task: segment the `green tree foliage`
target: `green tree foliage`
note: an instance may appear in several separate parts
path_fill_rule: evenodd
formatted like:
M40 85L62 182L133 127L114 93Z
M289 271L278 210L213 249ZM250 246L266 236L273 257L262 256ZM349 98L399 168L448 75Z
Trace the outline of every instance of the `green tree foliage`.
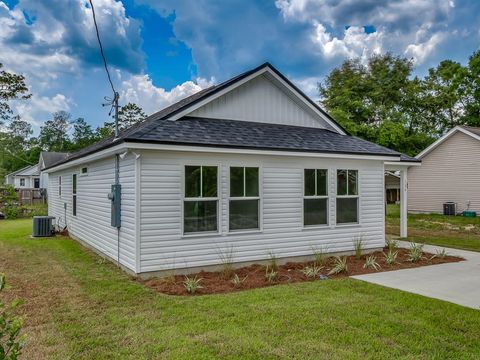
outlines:
M120 108L118 115L118 122L119 130L123 131L140 122L146 118L146 115L141 107L133 103L128 103ZM114 134L115 128L115 121L111 122L106 122L104 125L104 129L100 129L98 133L108 133L109 135Z
M86 122L84 118L76 118L72 123L73 126L72 143L69 150L72 151L78 150L87 146L99 140L99 137L95 131L93 130L91 125Z
M2 71L3 66L0 62L0 126L7 120L9 120L13 112L8 102L12 100L24 100L30 98L31 95L28 93L28 89L25 82L25 78L21 75L16 74L3 70Z
M46 151L53 151L64 152L69 150L71 144L68 132L70 127L70 121L71 115L64 111L60 111L53 114L53 119L46 121L40 129L39 139L39 143L41 148Z
M427 76L421 79L412 75L413 67L411 60L389 54L372 56L365 65L358 59L347 60L340 67L333 70L319 87L322 103L331 114L352 134L414 156L437 138L456 125L480 126L480 50L470 57L467 67L449 60L443 61L435 68L430 69Z

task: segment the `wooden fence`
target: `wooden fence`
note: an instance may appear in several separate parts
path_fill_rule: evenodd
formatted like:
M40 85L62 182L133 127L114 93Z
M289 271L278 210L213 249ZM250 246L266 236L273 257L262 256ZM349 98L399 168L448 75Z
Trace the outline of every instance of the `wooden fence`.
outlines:
M17 189L17 192L20 203L24 205L45 204L47 200L47 194L46 189L30 188L26 189Z

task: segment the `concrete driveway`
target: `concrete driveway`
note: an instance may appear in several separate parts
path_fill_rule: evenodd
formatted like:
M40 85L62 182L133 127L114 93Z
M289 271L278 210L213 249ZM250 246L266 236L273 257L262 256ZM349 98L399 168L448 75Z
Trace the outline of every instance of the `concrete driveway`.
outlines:
M418 294L454 303L468 307L480 310L480 252L475 252L446 248L447 254L463 257L466 261L428 266L416 268L354 276L352 278L384 286ZM424 251L435 254L437 249L443 249L442 247L425 245ZM400 246L409 248L410 244L406 242L399 242Z

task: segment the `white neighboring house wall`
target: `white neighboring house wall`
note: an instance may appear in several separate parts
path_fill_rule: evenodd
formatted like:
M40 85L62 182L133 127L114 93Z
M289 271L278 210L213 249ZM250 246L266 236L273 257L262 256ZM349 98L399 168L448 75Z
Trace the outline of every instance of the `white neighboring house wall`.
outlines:
M439 213L443 212L443 202L456 202L458 213L468 208L480 214L480 141L473 137L461 131L457 131L421 158L422 166L409 168L408 211L415 212Z
M333 129L327 122L320 118L307 106L297 98L291 97L284 91L277 87L273 81L266 78L267 75L261 75L210 102L189 114L196 117L249 121L264 123L270 123L310 127Z
M143 151L140 158L141 165L140 186L140 272L146 272L221 264L219 253L233 249L235 262L248 262L268 259L270 251L278 258L311 255L314 247L331 252L352 251L354 237L361 236L365 248L380 248L384 246L384 170L382 161L251 155L190 153L186 152ZM183 175L185 165L217 165L219 176L219 211L220 233L216 235L204 234L182 235ZM229 166L251 166L260 168L260 206L261 230L228 233L228 208ZM329 226L303 227L303 175L306 168L329 169ZM355 169L359 170L360 224L336 225L336 169Z
M100 160L65 169L65 170L49 173L48 204L49 215L56 217L55 222L61 229L66 226L71 236L80 240L116 262L119 258L121 265L136 273L135 261L136 257L135 250L136 231L135 210L135 156L130 154L120 161L120 182L122 186L121 207L121 228L117 233L117 228L110 226L111 202L107 197L115 180L115 160L113 156ZM72 215L72 177L73 173L77 174L77 216ZM87 167L87 174L81 174L81 168ZM59 179L61 175L61 195L59 195ZM63 205L66 204L66 213ZM120 242L120 249L117 247Z

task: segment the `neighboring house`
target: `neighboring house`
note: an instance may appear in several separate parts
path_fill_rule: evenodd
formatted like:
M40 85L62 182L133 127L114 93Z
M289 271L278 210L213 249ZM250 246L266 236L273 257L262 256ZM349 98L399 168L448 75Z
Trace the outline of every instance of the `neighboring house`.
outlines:
M27 166L21 169L11 173L5 176L5 184L12 185L17 189L29 189L36 188L34 189L40 188L40 173L38 165L30 165L32 166Z
M422 166L409 171L408 210L414 212L434 212L439 213L443 211L443 203L448 202L456 202L458 214L468 209L480 213L480 128L461 126L457 126L424 150L417 157L422 160Z
M42 151L40 154L38 166L40 171L40 187L43 188L48 189L48 173L42 171L46 168L49 167L58 162L64 160L68 157L69 153L59 152L52 152Z
M281 261L293 260L312 255L313 249L322 249L331 253L352 252L354 238L362 237L365 249L379 249L385 245L384 222L385 191L384 186L384 170L401 170L402 184L406 190L406 168L419 164L418 160L350 135L326 113L274 68L267 63L223 83L201 91L152 115L123 133L116 139L110 137L71 155L46 169L49 174L49 215L55 216L57 225L67 228L71 236L120 264L130 272L146 276L173 269L179 272L188 272L220 265L222 256L231 253L236 265L266 260L272 252ZM406 235L406 204L402 208L402 234Z
M400 199L400 177L399 175L395 173L390 171L386 171L385 174L385 181L386 201L387 203L392 204L399 203Z

